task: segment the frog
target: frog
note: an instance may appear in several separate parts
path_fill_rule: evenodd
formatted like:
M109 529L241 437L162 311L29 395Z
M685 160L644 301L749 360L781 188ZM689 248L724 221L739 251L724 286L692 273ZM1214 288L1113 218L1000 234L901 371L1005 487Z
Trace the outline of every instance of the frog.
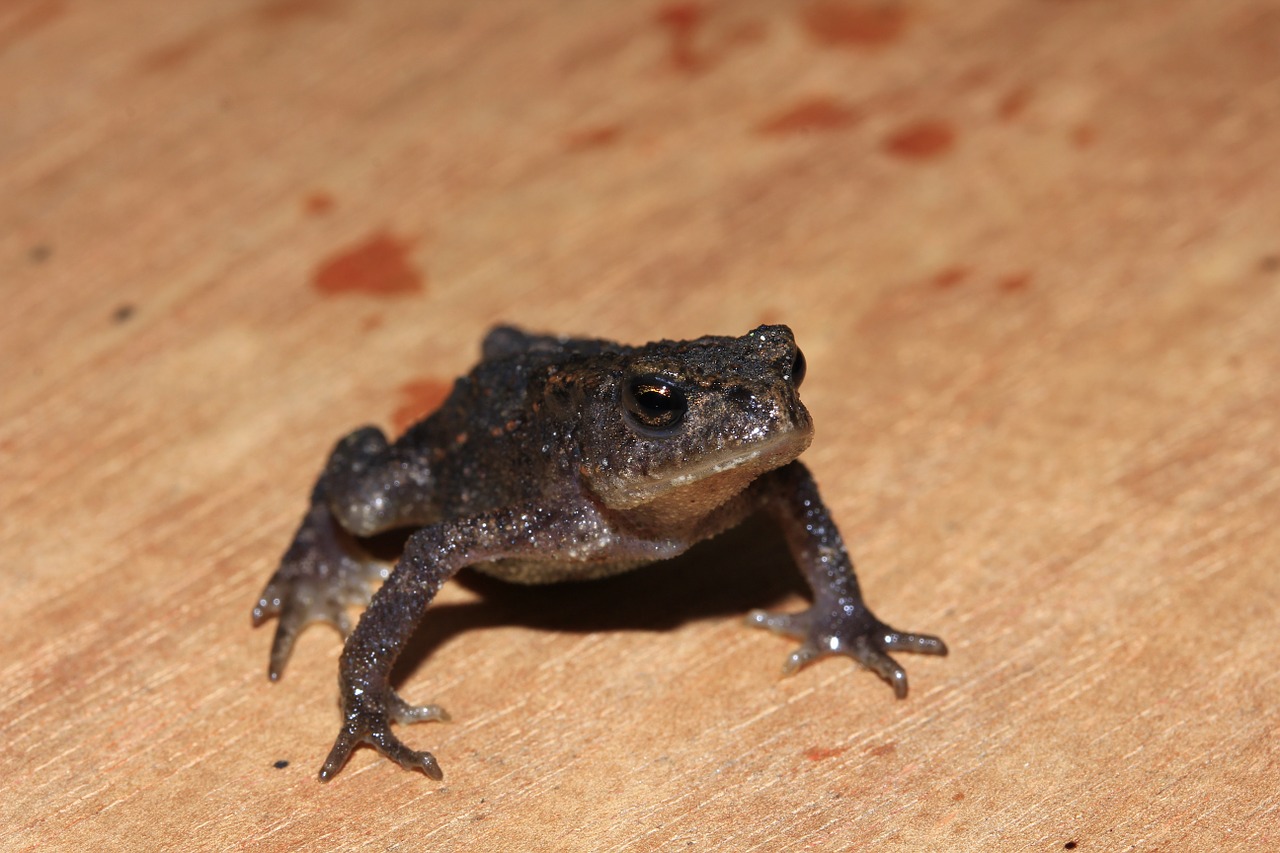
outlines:
M464 567L519 585L598 579L671 558L757 514L773 519L813 596L809 609L794 613L749 612L746 622L801 641L784 662L788 674L821 657L844 655L888 681L898 699L908 696L908 676L889 652L948 653L942 638L897 630L875 616L865 602L845 543L808 467L798 458L815 435L811 415L798 396L807 363L788 325L762 325L738 337L714 335L631 346L607 340L532 333L500 325L484 336L479 364L457 381L440 407L392 441L376 425L358 428L338 441L319 476L296 533L251 611L255 627L277 618L267 669L271 681L280 679L300 631L311 623L329 623L345 637L338 669L342 724L318 775L321 782L334 779L358 745L366 744L402 767L442 781L443 772L434 754L407 746L392 730L392 725L449 719L440 705L407 703L390 684L391 669L441 587ZM393 568L360 545L367 537L411 529ZM353 628L348 610L366 607Z

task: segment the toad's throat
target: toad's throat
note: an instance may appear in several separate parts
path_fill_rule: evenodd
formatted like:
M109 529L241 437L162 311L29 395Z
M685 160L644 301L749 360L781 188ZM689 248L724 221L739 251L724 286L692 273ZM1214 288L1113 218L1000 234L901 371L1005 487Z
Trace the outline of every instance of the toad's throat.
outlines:
M813 431L796 429L781 433L763 441L707 454L695 461L684 463L678 473L668 476L655 475L654 479L634 481L601 496L610 508L620 510L648 508L665 515L667 511L688 515L705 513L726 502L763 473L786 464L796 458L810 444Z

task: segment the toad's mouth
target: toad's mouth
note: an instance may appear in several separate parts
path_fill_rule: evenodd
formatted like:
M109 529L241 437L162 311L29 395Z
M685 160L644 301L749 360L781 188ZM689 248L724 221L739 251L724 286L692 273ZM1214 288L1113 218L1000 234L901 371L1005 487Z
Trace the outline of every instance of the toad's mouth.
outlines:
M650 479L641 479L629 483L614 496L605 496L607 505L617 509L631 509L654 503L681 493L696 494L698 504L713 505L721 503L741 491L760 475L791 462L807 448L812 439L812 429L797 428L782 432L763 441L729 447L701 456L697 460L683 464L678 472L666 476L661 472L650 472Z

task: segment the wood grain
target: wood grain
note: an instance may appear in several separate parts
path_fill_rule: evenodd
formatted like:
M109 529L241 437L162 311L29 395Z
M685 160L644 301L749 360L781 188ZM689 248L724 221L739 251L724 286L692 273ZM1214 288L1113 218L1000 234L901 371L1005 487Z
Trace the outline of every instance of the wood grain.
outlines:
M1280 14L1270 2L710 2L664 4L272 0L195 4L13 0L0 8L0 554L3 558L0 845L7 849L800 850L804 849L1269 850L1280 841L1280 688L1275 655L1280 553ZM442 702L456 719L405 734L440 757L447 781L436 785L361 749L333 784L314 780L336 728L336 634L309 630L280 684L265 680L269 631L249 629L249 608L285 545L331 441L362 422L401 429L473 361L482 332L496 322L639 341L791 323L809 359L805 395L819 429L808 458L853 548L870 602L889 621L946 637L948 659L907 659L913 691L900 703L878 679L838 660L779 676L789 643L741 626L747 608L803 605L783 547L769 530L742 530L666 566L590 586L519 591L473 579L447 587L402 670L408 698Z

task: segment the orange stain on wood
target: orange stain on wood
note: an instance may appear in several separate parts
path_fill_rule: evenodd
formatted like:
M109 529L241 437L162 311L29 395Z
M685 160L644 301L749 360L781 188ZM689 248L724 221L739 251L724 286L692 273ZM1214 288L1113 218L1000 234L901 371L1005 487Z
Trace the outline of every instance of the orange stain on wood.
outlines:
M318 190L311 193L303 199L303 208L306 213L317 216L321 216L330 212L335 207L335 200L332 195L322 190Z
M1011 121L1021 115L1029 104L1032 98L1032 90L1028 87L1019 87L1006 94L997 105L997 116L1004 121Z
M262 22L272 24L286 24L309 17L319 17L327 14L334 9L335 3L331 0L272 0L260 6L256 13L256 17Z
M617 58L633 37L633 32L627 28L612 32L593 32L590 38L570 48L559 60L557 64L559 70L567 74L572 74L591 67L607 63Z
M144 55L140 63L141 71L149 73L168 73L176 70L206 48L214 36L210 30L195 33L162 46Z
M949 289L956 286L969 276L970 272L968 268L961 266L951 266L935 274L932 280L933 285L939 289Z
M1092 125L1086 124L1082 124L1075 127L1071 132L1071 140L1073 145L1077 148L1081 149L1090 147L1095 143L1097 135L1096 129Z
M408 244L385 232L379 232L322 263L313 274L312 283L316 290L325 295L333 295L353 293L378 296L395 296L419 293L424 289L422 277L408 262Z
M837 757L845 752L847 748L826 748L814 746L804 751L804 756L811 761L817 761Z
M397 389L402 401L392 415L392 426L397 434L402 433L414 424L436 410L448 397L453 387L451 383L432 378L407 381Z
M37 0L14 12L10 12L11 18L6 21L0 21L0 48L18 41L51 24L65 13L67 4L61 0Z
M655 17L656 23L666 31L669 39L669 61L674 68L685 73L695 73L705 69L707 61L696 52L695 45L697 32L705 22L705 11L699 4L687 2L669 4L660 8Z
M1001 292L1014 293L1027 290L1030 286L1032 276L1030 272L1026 271L1022 271L1005 276L996 283Z
M905 33L908 17L905 7L895 3L864 4L823 2L808 7L802 12L801 20L811 39L824 46L850 48L881 47L897 41Z
M838 130L855 124L861 117L858 111L829 97L815 97L798 103L761 123L756 131L763 135L783 135L809 132Z
M940 120L926 119L908 124L891 133L884 141L883 148L890 154L901 159L919 161L934 159L948 152L955 145L955 132L949 123Z
M606 147L615 143L622 134L622 126L615 124L582 128L569 132L564 139L564 147L570 151L578 151Z
M745 20L734 26L727 34L726 41L734 45L752 45L764 41L768 34L768 25L762 20Z
M998 69L990 64L982 63L966 69L956 78L956 87L958 92L967 92L986 88L994 81L998 74Z

